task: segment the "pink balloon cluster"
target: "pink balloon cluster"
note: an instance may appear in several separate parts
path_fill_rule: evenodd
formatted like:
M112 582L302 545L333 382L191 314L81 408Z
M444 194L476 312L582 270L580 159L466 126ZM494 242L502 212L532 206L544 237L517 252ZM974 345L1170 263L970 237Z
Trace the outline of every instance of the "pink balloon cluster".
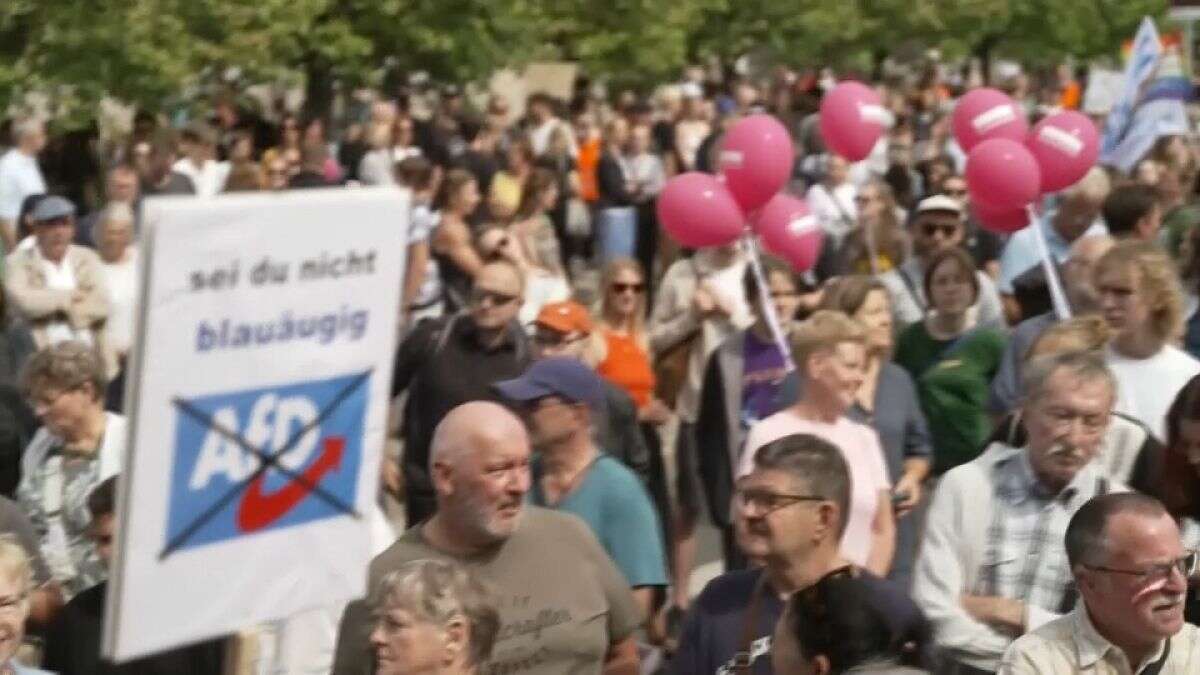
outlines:
M656 209L659 220L665 230L684 247L693 248L725 245L733 242L746 231L746 214L753 214L752 223L768 249L784 257L798 270L806 270L814 264L820 249L820 227L814 233L803 219L809 215L804 201L779 193L792 175L794 152L792 141L785 127L772 116L760 114L744 118L726 134L719 151L720 177L698 172L680 174L669 180L658 198Z
M1093 123L1085 116L1075 111L1062 111L1044 118L1030 132L1024 111L1006 95L994 89L983 88L968 92L957 104L951 120L956 141L967 153L966 178L975 212L984 226L994 231L1008 233L1023 229L1029 222L1027 207L1041 195L1057 192L1079 181L1095 163L1098 155L1098 133Z

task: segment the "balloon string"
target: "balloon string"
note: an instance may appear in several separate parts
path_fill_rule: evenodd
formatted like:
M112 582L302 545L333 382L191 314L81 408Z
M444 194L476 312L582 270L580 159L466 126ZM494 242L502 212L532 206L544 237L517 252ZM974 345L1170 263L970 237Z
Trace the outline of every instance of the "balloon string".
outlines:
M752 234L748 233L743 236L743 245L747 252L750 264L758 286L760 305L777 347L783 357L786 371L790 373L795 370L795 365L785 339L762 267L757 247Z
M1060 320L1066 320L1072 317L1071 308L1063 288L1056 268L1052 259L1038 215L1032 204L1026 206L1030 222L1030 226L1034 231L1034 239L1040 255L1055 312Z

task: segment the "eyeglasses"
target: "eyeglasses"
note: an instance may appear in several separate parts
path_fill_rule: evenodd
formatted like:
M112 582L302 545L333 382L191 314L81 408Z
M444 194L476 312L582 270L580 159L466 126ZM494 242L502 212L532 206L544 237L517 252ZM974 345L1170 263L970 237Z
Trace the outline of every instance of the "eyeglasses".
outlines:
M1142 570L1124 570L1084 564L1085 567L1091 570L1137 577L1140 583L1146 584L1169 578L1172 571L1177 571L1186 579L1196 574L1200 555L1195 551L1190 551L1185 555L1170 562L1152 565Z
M949 189L943 190L943 195L953 198L959 198L967 196L968 192L965 188L961 189Z
M827 501L825 497L814 495L797 495L771 492L767 490L751 489L736 489L735 494L736 503L745 511L753 511L764 516L786 507L803 502L816 502Z
M956 224L940 224L926 223L922 228L924 235L929 238L936 236L939 232L946 238L952 237L958 232L959 226Z
M1044 414L1055 427L1060 430L1073 424L1077 419L1081 421L1085 431L1091 433L1099 433L1108 427L1109 413L1087 414L1064 408L1048 407L1044 409Z
M503 306L513 302L519 297L517 295L509 294L477 288L472 290L470 298L473 305L482 305L486 302L493 306Z
M611 291L616 294L629 293L641 293L644 289L644 283L625 283L615 282L611 284Z
M866 204L871 202L877 199L873 196L867 195L859 195L854 198L854 202L857 204Z

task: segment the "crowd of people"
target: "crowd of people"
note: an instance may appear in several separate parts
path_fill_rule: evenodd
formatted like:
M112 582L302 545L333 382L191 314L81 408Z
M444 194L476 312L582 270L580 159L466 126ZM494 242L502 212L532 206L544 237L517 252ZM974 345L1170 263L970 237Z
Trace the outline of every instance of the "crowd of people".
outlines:
M868 159L853 164L824 150L816 115L828 74L779 71L764 79L720 78L696 68L647 97L532 94L518 115L501 92L476 102L451 86L426 97L380 95L340 123L248 108L223 95L185 126L139 112L127 136L98 150L104 188L98 196L39 164L47 139L43 121L18 117L0 162L0 236L5 250L0 318L0 566L0 661L25 674L32 663L57 673L613 674L856 673L1200 673L1200 612L1187 581L1196 573L1200 531L1200 152L1192 136L1163 136L1128 176L1101 166L1042 204L1029 228L1004 236L979 225L963 177L965 157L949 133L954 100L976 83L932 65L918 74L876 83L895 121ZM136 346L138 240L145 197L396 184L408 192L407 255L392 392L399 403L397 446L380 471L381 499L399 498L406 520L377 531L367 598L304 618L118 665L102 662L99 641L126 427L122 411L126 364ZM794 135L798 162L787 191L805 197L825 236L816 266L798 271L747 242L685 251L659 232L654 203L667 178L688 170L715 171L724 130L756 111L774 114ZM994 81L1036 117L1079 105L1080 82L1063 68L1037 79L1013 70ZM695 589L699 532L709 522L719 533L723 573ZM239 670L236 656L252 637L273 641L273 669ZM1061 278L1072 317L1055 312L1048 266Z

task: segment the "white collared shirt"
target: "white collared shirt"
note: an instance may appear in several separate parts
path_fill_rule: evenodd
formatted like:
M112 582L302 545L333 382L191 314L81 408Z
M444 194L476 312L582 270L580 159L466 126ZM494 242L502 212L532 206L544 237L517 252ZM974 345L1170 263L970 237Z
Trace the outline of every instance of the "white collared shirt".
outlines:
M1014 642L1004 655L998 672L1002 675L1072 675L1080 673L1091 675L1135 675L1162 657L1166 641L1133 669L1129 663L1125 653L1102 636L1093 625L1083 603L1079 603L1074 611L1042 626ZM1188 675L1200 673L1200 628L1185 623L1182 630L1170 638L1170 651L1159 675Z

